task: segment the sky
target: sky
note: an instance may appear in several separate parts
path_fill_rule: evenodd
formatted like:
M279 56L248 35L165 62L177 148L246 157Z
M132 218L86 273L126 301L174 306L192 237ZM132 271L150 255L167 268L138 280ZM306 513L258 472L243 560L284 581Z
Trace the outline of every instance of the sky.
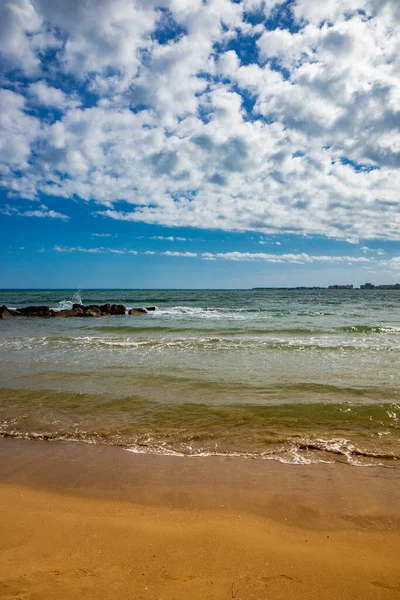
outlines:
M400 2L394 0L120 0L8 0L0 3L0 287L39 288L249 288L259 286L306 286L338 284L393 283L400 281Z

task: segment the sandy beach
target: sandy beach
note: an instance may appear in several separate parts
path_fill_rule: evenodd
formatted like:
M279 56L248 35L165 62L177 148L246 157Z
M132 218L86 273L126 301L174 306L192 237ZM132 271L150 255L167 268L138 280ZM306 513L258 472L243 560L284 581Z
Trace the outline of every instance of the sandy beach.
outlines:
M351 467L344 465L286 465L271 461L214 458L196 459L135 455L118 448L96 447L80 444L34 442L4 439L0 441L0 598L55 598L154 599L245 599L397 598L400 593L400 513L398 472L392 469Z

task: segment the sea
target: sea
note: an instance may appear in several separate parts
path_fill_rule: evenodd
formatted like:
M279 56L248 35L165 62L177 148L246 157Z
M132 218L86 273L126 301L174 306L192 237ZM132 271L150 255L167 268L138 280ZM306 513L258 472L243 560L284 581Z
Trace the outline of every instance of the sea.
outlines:
M12 308L30 305L47 305L57 310L71 307L73 302L88 304L118 303L129 307L157 307L146 315L56 319L20 318L0 321L0 436L47 441L64 440L120 446L131 452L186 456L234 456L296 464L341 462L358 467L382 466L400 468L400 292L395 290L137 290L58 290L0 290L0 304Z

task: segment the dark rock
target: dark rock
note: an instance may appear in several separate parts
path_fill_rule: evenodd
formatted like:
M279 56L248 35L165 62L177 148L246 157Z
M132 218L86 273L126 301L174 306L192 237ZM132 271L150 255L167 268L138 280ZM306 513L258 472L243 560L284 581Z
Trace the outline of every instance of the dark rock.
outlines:
M18 310L21 314L26 315L39 312L46 312L50 310L48 306L26 306L28 307L19 308Z
M113 315L125 315L126 313L126 308L124 305L120 305L113 304L111 307L110 314Z
M99 310L100 309L102 315L110 315L111 313L111 304L107 304L109 303L102 305L99 306Z
M62 318L75 317L84 316L84 312L82 308L77 305L77 308L73 309L67 309L61 310L55 313L54 317Z
M51 309L47 306L29 306L27 307L18 309L18 316L33 317L41 317L47 318L55 316L55 311Z
M6 308L6 306L0 307L0 319L4 319L11 318L15 316L48 318L51 317L65 318L72 317L96 317L114 315L126 315L126 307L123 305L110 304L98 305L90 305L86 306L75 303L71 309L67 309L55 311L46 306L31 306L15 310ZM146 309L135 309L142 314L147 313Z
M149 306L151 307L146 307L146 309L148 312L153 311L157 310L156 309L156 307L154 306Z
M147 314L147 310L143 308L133 308L128 311L128 313L129 315L134 316L142 316L146 314Z
M0 306L0 319L8 319L13 318L14 315L8 309L4 304L1 308Z
M87 306L89 307L84 307L84 312L82 316L85 317L100 317L101 315L101 311L99 307L97 306Z

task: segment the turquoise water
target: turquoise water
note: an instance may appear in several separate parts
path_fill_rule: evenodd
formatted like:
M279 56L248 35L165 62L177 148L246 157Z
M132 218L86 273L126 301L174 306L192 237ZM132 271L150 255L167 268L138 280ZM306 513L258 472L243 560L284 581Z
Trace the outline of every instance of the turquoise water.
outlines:
M128 306L156 306L157 310L142 317L104 317L96 319L37 319L21 318L0 322L0 434L41 439L65 439L121 445L136 452L195 455L233 454L299 463L339 460L357 465L384 464L395 468L400 457L399 438L400 394L400 291L264 290L260 291L152 290L84 290L80 292L83 304L122 303ZM0 303L12 307L43 303L57 309L71 307L75 290L1 290Z

